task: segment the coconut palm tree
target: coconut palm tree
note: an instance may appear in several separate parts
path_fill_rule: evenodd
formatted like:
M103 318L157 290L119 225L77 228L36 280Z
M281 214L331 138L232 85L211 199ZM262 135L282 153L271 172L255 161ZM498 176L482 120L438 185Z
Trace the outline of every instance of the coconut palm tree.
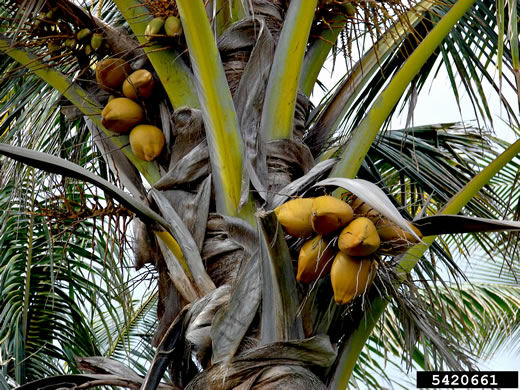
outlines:
M122 0L91 2L10 0L1 4L0 47L1 57L0 118L2 166L0 272L0 384L6 388L59 388L111 386L152 389L310 388L383 387L385 359L399 367L399 358L418 369L474 369L474 357L494 354L506 340L518 340L520 289L515 279L517 250L516 222L518 143L510 144L484 131L493 125L486 89L497 94L514 128L518 123L516 105L502 97L503 88L518 89L517 2L475 0L387 2L330 0L176 0ZM307 237L291 236L278 211L292 199L318 197L327 193L353 206L355 218L367 216L400 229L404 237L384 241L369 258L371 278L360 282L363 261L353 258L353 273L315 275L311 282L297 281L298 257ZM440 67L447 70L456 99L466 91L479 121L475 124L455 123L389 129L392 117L408 104L411 116L421 89ZM319 103L309 101L313 90L323 86L318 77L327 57L346 62L347 72ZM469 280L460 265L459 257L502 279ZM500 268L474 259L476 252L499 260ZM338 295L335 283L355 290L350 300ZM338 231L327 237L329 246L337 252Z

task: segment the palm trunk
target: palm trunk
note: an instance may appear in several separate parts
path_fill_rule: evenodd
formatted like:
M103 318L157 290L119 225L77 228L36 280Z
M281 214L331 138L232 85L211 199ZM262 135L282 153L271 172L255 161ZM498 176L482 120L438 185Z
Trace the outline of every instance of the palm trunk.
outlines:
M175 353L169 374L176 379L179 386L194 389L230 389L247 383L252 388L268 388L312 389L325 388L323 381L312 370L323 376L327 367L323 362L301 359L298 339L292 339L293 345L285 345L289 339L273 339L268 342L261 324L261 311L267 309L261 305L263 294L260 281L269 275L262 267L259 254L261 245L258 234L247 224L217 213L215 209L215 193L210 190L211 168L202 112L191 107L174 111L172 117L172 144L168 171L155 186L170 202L194 237L209 276L218 289L193 304L184 320L185 332L178 340L177 349L184 345L185 353ZM271 208L274 196L287 185L308 172L314 164L312 156L302 137L309 111L308 99L302 94L298 94L294 118L293 139L272 141L261 147L260 122L270 65L269 58L273 57L286 9L278 2L255 1L252 5L255 10L255 20L241 21L228 27L218 39L218 46L244 137L247 141L246 153L255 172L265 171L257 186L267 193L259 193L259 198L267 201L267 209ZM158 241L141 224L136 266L140 268L146 263L152 263L159 271L159 323L153 342L160 349L164 347L161 343L172 330L171 325L183 313L182 308L187 302L178 293L168 275L168 269ZM232 333L212 329L211 324L232 312L250 322L240 324L230 349L213 338L215 334L222 338ZM329 365L333 354L332 349L325 339L309 343L320 345ZM243 303L249 312L245 314L234 308L234 301L248 291L251 296ZM301 324L299 336L305 337ZM258 149L259 153L251 154L251 149Z

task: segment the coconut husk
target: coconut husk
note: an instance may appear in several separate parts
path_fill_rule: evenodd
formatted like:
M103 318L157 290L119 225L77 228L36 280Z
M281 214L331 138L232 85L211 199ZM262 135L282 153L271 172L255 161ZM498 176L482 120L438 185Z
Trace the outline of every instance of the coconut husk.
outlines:
M269 176L269 182L268 193L275 195L281 189L288 185L294 180L306 174L312 168L314 161L309 149L299 140L292 141L290 140L275 140L266 143L267 157L267 161Z
M219 38L217 44L221 57L227 80L230 88L231 94L234 98L244 71L249 61L251 53L256 42L256 34L252 30L257 22L251 19L246 19L235 23L225 30Z
M208 219L205 238L202 251L202 257L208 273L216 286L233 283L238 273L241 263L244 259L254 248L256 237L251 231L251 227L244 226L244 222L217 214L210 214Z
M254 0L252 1L254 12L256 17L264 19L267 26L274 38L277 43L278 41L283 24L284 21L283 16L285 12L287 6L285 1L281 0Z
M210 233L207 237L205 241L202 254L203 258L208 257L209 259L206 264L206 269L216 286L220 286L236 279L240 265L243 259L243 253L241 249L233 250L229 250L229 247L226 242L220 244L219 241L223 238L220 236L215 236Z
M133 382L142 382L142 377L136 373L136 372L120 362L103 356L93 356L89 357L75 357L74 359L78 366L76 367L82 371L97 374L109 374L116 375L122 378L125 378Z
M251 52L256 43L260 23L271 32L275 42L279 41L278 40L283 23L282 15L283 9L281 2L276 1L256 0L252 2L252 9L254 12L254 17L250 19L244 19L232 25L223 32L219 38L217 44L221 57L226 76L232 96L234 96L239 86L243 74L250 59Z
M289 390L324 390L328 388L317 376L307 369L299 366L278 366L265 369L260 375L258 375L253 383L247 387L240 385L234 389L241 390L249 389L254 390L276 390L280 389Z
M261 299L260 269L258 259L256 253L243 261L237 276L231 293L229 302L217 312L213 321L211 329L212 347L212 363L219 362L228 363L240 350L246 344L248 348L258 345L259 333L259 329L255 326L251 326L258 315L258 311Z
M249 19L235 25L240 32L244 31L249 38L257 36L256 42L239 84L235 99L240 127L245 149L245 156L242 175L242 181L241 206L249 200L249 183L251 183L259 196L265 200L267 195L268 172L267 168L265 147L262 141L260 128L266 88L275 51L275 44L272 36L262 20Z
M236 356L230 364L215 364L195 377L185 389L189 390L210 389L214 390L249 389L262 389L266 386L271 389L327 389L316 375L322 374L334 361L336 353L327 336L322 335L308 339L296 341L275 343L266 346L254 348L239 356Z
M176 165L188 152L192 150L198 145L205 140L205 133L203 123L202 114L200 110L187 107L181 107L175 111L172 117L173 124L172 129L172 133L175 138L175 141L171 150L171 157L169 166L169 170L173 169Z
M198 185L198 182L208 176L210 172L209 155L209 151L207 141L203 140L199 145L192 149L153 185L157 189L170 189L176 187L190 188L190 184Z
M229 361L235 353L245 346L250 347L256 345L258 341L258 330L255 326L251 326L257 314L261 296L260 273L257 248L258 236L257 231L241 219L213 214L209 217L207 231L212 235L205 240L205 251L203 251L203 258L208 260L208 271L217 285L227 283L233 287L230 301L220 309L213 320L211 329L212 345L212 362L219 361Z
M205 270L201 256L198 248L191 233L187 228L170 202L163 192L152 188L150 191L151 196L158 206L164 217L172 228L174 237L182 250L182 254L191 274L189 289L195 289L200 296L204 295L214 290L215 286ZM166 256L174 254L164 249L163 243L159 239L159 243L166 260ZM172 279L175 284L175 279L178 275L175 271L169 269ZM181 264L175 264L177 269ZM190 303L189 297L185 296Z
M174 113L173 118L172 134L175 139L170 151L170 159L168 172L159 179L153 186L157 189L171 189L176 187L185 189L196 190L200 182L206 178L210 173L209 152L203 126L202 117L200 110L188 108L181 108Z
M162 192L179 215L179 216L193 237L199 251L202 251L206 228L206 223L209 212L211 197L211 176L207 176L198 186L195 191L189 191L181 189L164 190Z
M205 235L206 226L211 200L211 179L209 175L209 156L207 144L205 140L201 114L199 110L187 108L181 108L175 112L171 120L172 124L171 132L174 139L174 143L170 150L170 159L169 170L155 185L155 191L160 190L162 202L166 202L170 208L174 211L193 239L197 252L201 252ZM160 297L158 305L159 324L153 340L155 346L160 341L176 317L181 307L196 298L182 281L173 281L172 269L176 260L172 258L168 264L163 257L159 267L159 293ZM179 294L176 284L182 286L184 293ZM180 297L187 294L184 299Z
M295 107L293 135L294 138L302 141L305 129L305 128L310 111L310 100L305 94L298 90L297 97Z
M223 59L223 66L224 70L231 94L231 96L235 96L237 90L241 79L245 69L250 57L250 53L245 51L237 51L227 56L227 58Z
M211 356L212 342L210 333L212 322L217 311L230 300L230 285L223 285L209 295L194 303L190 309L189 320L185 325L186 329L185 335L187 352L186 350L185 354L191 356L192 360L197 361L199 368L205 368L209 364Z

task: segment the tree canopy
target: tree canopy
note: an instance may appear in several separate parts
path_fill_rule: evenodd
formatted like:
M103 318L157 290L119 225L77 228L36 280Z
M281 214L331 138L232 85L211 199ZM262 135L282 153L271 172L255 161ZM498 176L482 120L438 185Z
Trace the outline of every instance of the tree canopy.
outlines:
M512 1L462 0L361 1L353 0L123 0L86 2L33 0L8 0L0 5L0 261L0 384L1 388L61 388L110 386L150 389L312 388L321 389L409 387L386 374L385 364L400 370L475 370L475 359L492 356L504 348L519 352L520 288L518 281L518 141L510 144L495 134L490 95L498 99L513 133L518 129L518 102L505 99L503 90L519 95L518 4ZM447 74L457 105L468 96L476 121L413 126L414 107L429 87L435 88L441 70ZM346 72L333 87L319 78L327 60L346 64ZM392 129L392 119L399 115L408 117L406 128ZM320 87L325 95L319 102L311 96ZM335 203L334 212L320 212Z

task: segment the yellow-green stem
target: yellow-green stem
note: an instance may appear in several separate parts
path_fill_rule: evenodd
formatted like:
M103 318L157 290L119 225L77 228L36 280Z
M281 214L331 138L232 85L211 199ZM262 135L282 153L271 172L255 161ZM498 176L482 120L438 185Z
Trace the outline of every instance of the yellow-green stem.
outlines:
M330 24L312 44L305 55L302 68L301 77L299 83L300 89L306 96L310 96L312 92L320 71L321 71L329 53L341 32L345 26L347 20L345 16L340 14L336 16L331 20Z
M315 11L317 0L292 0L284 24L276 50L266 91L261 122L261 130L266 142L277 139L291 139L292 135L295 106L301 70L307 42Z
M391 28L387 31L382 36L361 59L357 62L348 75L335 92L333 97L319 117L316 126L326 132L328 138L338 129L347 114L359 97L376 72L380 69L381 64L392 54L410 33L411 29L423 20L424 14L430 10L436 4L436 0L423 0L412 8ZM318 160L323 161L327 156L320 156Z
M247 17L248 13L248 4L247 0L214 0L215 5L216 17L216 32L218 36L227 28L232 24L238 21Z
M183 27L195 77L198 96L201 106L209 148L213 182L216 188L216 206L219 213L234 216L238 215L238 210L240 198L242 167L242 154L243 146L236 113L222 63L206 13L203 2L190 0L176 0Z

